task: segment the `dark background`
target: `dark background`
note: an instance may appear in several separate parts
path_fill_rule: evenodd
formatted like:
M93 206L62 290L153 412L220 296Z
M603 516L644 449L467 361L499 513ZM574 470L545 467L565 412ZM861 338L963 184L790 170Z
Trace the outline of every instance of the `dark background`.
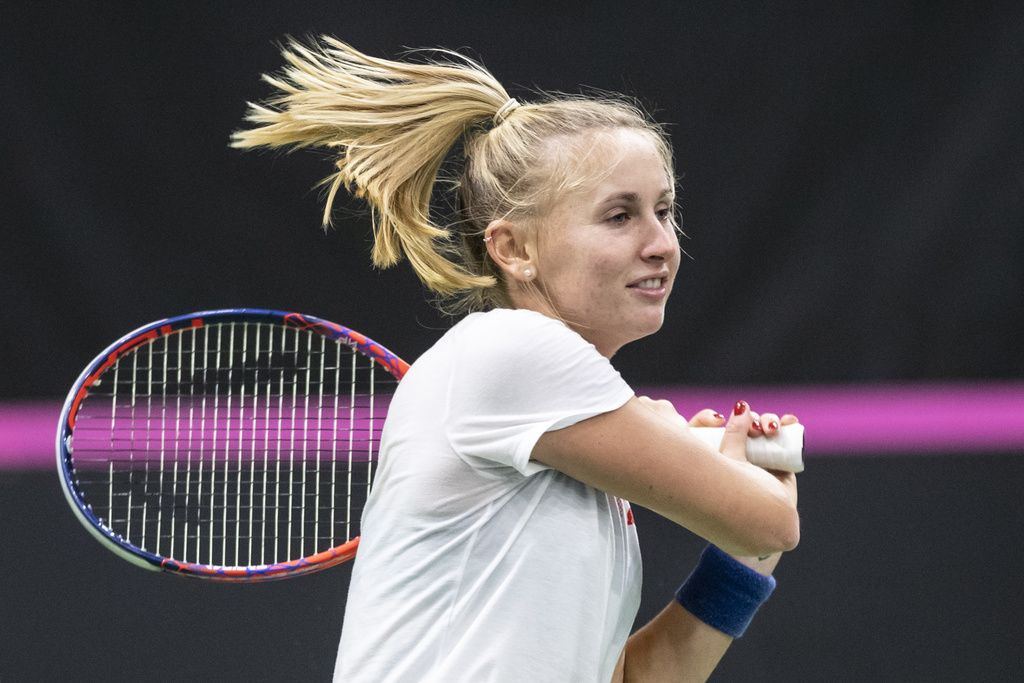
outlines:
M672 131L687 253L663 332L622 351L615 363L634 384L809 384L1024 379L1024 7L1018 2L718 2L288 2L15 2L0 7L0 400L59 399L93 355L122 334L154 319L205 309L244 306L303 311L357 328L412 361L450 324L431 309L406 265L382 273L369 268L370 221L357 201L337 212L335 231L321 232L318 180L331 169L319 155L240 153L226 146L249 101L270 94L258 75L282 65L274 43L289 35L331 33L374 55L398 57L406 47L457 47L481 59L515 95L529 100L533 88L577 92L581 86L626 92L639 98ZM874 457L817 459L801 479L803 543L778 569L780 588L713 681L1010 681L1024 674L1021 582L1022 454L943 453L918 459L879 452ZM226 680L326 679L333 665L349 568L266 586L213 586L145 573L114 558L77 527L50 472L0 473L0 681L200 678ZM642 622L659 609L692 565L701 544L651 515L639 515L646 570Z

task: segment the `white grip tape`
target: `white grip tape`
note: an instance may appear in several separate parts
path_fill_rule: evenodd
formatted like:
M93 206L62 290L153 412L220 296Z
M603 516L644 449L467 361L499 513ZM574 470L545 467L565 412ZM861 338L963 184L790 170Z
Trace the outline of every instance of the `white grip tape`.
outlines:
M781 470L797 473L804 471L803 455L804 437L804 426L800 423L782 426L778 434L774 436L747 437L746 454L749 462L763 468ZM690 429L691 434L718 451L726 428L694 427Z

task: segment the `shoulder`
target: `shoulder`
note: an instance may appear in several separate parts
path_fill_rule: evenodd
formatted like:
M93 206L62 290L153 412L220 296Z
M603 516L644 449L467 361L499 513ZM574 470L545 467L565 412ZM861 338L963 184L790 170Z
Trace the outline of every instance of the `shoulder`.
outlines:
M533 386L542 391L555 391L556 387L570 387L603 395L610 391L618 393L629 389L607 358L601 355L594 346L562 322L530 310L497 309L486 313L468 317L451 331L461 328L451 348L455 362L453 380L472 394L485 391L497 392L520 386Z
M496 355L506 359L547 354L563 354L573 352L597 355L596 348L562 322L532 310L518 309L495 309L488 312L475 314L467 317L452 329L462 352L492 356Z

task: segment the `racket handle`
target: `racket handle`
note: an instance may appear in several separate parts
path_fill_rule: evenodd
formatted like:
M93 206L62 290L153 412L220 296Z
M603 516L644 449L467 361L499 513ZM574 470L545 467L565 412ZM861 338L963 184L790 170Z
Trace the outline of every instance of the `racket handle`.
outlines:
M804 471L803 455L804 439L804 426L800 423L782 426L778 434L770 437L747 437L746 454L749 462L763 468L781 470L797 473ZM691 433L702 441L716 450L719 448L726 428L697 427L689 429Z

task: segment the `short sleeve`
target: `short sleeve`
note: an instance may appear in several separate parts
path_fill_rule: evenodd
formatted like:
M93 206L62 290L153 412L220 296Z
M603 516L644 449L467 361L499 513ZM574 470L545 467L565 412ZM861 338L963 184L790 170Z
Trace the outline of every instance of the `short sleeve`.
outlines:
M533 448L542 434L621 407L634 393L606 358L600 355L596 348L562 323L534 311L500 309L466 320L467 328L458 341L457 362L448 388L446 431L453 449L464 460L477 467L509 466L525 476L549 468L530 459Z

